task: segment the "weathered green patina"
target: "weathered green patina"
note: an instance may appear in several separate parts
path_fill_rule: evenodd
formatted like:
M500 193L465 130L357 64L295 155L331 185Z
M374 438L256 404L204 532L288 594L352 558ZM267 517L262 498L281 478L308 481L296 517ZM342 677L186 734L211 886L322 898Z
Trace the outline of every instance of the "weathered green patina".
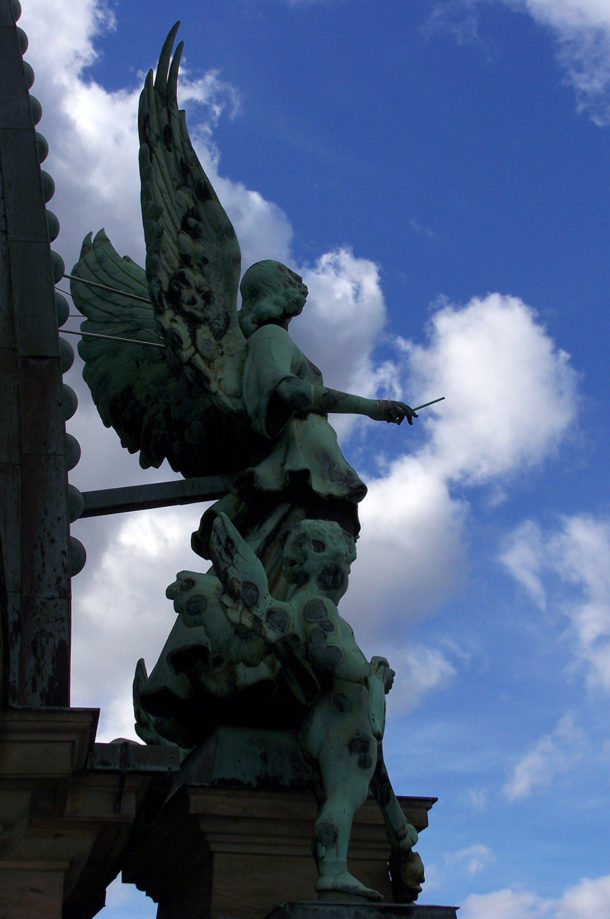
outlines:
M325 388L321 373L289 338L288 324L304 307L308 292L299 275L270 259L250 267L241 281L242 307L236 309L241 256L235 232L193 150L176 96L181 44L171 59L177 24L164 44L156 77L149 73L141 98L139 120L143 218L147 249L146 270L119 256L103 232L86 239L71 282L74 299L86 317L83 332L131 340L85 337L79 349L85 361L84 373L104 423L115 428L124 446L140 455L140 464L158 466L165 459L186 477L231 475L232 486L204 515L191 543L196 552L214 563L209 573L182 572L168 590L178 616L160 657L149 677L141 661L136 672L134 696L139 735L149 743L175 743L187 754L201 745L220 725L244 725L298 731L300 746L322 790L314 834L314 852L319 872L317 889L377 899L379 895L348 873L346 860L353 814L371 790L381 806L393 854L395 889L401 899L415 900L423 877L421 862L411 849L418 835L401 812L382 761L385 697L394 677L385 658L366 659L336 606L346 590L359 527L358 506L367 489L342 454L327 413L354 413L399 424L417 417L413 409L398 401L374 400Z

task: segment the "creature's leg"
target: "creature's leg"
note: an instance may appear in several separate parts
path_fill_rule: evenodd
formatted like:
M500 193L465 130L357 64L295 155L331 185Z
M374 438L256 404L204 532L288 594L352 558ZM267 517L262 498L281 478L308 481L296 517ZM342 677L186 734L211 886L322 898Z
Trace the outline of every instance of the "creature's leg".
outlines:
M370 785L371 791L379 805L383 816L389 841L393 852L408 850L417 842L418 836L414 827L407 821L394 792L384 762L382 745L380 741L377 747L376 768Z
M380 807L384 820L391 848L390 871L394 899L398 902L410 902L416 899L421 890L424 877L423 865L419 856L411 851L418 838L416 830L407 820L393 790L384 762L382 744L378 742L376 767L371 783L370 788Z
M371 732L368 708L368 690L364 686L337 680L332 687L315 705L302 734L303 745L309 756L318 763L323 789L322 803L315 823L313 847L319 874L316 889L320 894L331 891L358 896L372 900L382 899L378 892L361 884L347 869L347 854L354 813L366 799L376 760L376 744Z

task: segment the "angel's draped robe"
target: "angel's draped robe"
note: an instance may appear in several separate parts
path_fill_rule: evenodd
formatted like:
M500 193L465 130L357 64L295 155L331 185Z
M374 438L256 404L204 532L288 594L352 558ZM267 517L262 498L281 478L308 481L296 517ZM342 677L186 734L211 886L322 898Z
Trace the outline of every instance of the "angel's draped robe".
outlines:
M304 481L315 494L324 499L344 499L356 504L366 495L366 487L342 455L335 432L328 422L327 416L312 413L301 415L296 414L276 396L277 388L282 381L293 377L306 384L323 385L322 373L298 348L284 329L277 325L265 325L256 330L249 338L243 380L243 398L253 429L271 440L274 445L264 459L245 473L253 487L262 491L280 493Z
M286 330L274 323L259 328L249 337L243 379L243 400L253 430L267 440L269 448L261 459L237 475L233 491L214 505L203 515L199 530L193 534L193 550L208 559L207 545L216 511L225 512L246 540L252 545L264 564L272 587L280 600L284 589L280 584L282 531L290 530L298 521L308 517L335 520L352 536L357 537L359 531L358 504L366 494L366 486L341 453L335 432L324 415L314 413L298 414L277 397L277 387L283 380L294 378L309 385L323 385L322 373L294 343Z

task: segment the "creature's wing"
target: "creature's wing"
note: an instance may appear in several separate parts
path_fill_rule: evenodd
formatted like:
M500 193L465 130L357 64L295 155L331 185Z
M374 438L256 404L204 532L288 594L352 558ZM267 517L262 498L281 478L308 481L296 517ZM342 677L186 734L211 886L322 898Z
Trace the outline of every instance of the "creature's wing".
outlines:
M166 457L172 468L186 476L230 473L245 465L245 451L236 449L236 445L249 442L239 416L229 414L218 406L216 400L196 378L193 382L174 374L149 296L144 270L129 259L120 256L101 230L92 242L90 236L85 239L80 258L72 272L76 279L70 285L77 308L87 317L81 328L84 334L78 350L86 364L83 373L104 424L115 428L123 445L131 452L139 452L142 467L159 466Z
M178 22L170 32L162 49L156 76L149 72L140 99L139 115L141 200L147 251L146 272L152 301L173 359L190 379L200 378L219 406L230 412L241 412L241 374L245 352L245 340L237 321L237 295L241 259L239 246L234 230L195 153L188 134L184 112L178 110L177 95L178 70L183 44L179 44L170 65L171 52L178 27Z
M262 564L251 547L244 541L239 532L224 513L219 513L214 522L210 542L210 551L215 570L227 592L238 605L240 609L239 620L244 620L252 628L258 626L260 633L264 634L260 617L264 615L271 600L269 591L267 575Z

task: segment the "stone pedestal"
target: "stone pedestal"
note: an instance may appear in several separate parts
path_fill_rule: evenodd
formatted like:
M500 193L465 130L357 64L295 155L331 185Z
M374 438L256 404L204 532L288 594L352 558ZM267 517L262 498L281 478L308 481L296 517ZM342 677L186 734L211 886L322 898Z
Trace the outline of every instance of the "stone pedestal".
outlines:
M245 919L262 919L281 902L313 899L316 874L310 843L317 808L313 793L255 790L242 787L212 787L185 785L180 788L164 806L155 824L137 837L123 864L123 880L135 884L159 903L158 919L220 919L226 917ZM350 868L362 882L380 891L387 900L392 897L386 870L389 847L377 804L370 800L357 812L350 847ZM427 826L427 812L436 799L402 797L400 801L409 820L420 830Z
M104 906L106 887L119 871L121 856L135 817L137 805L151 783L151 774L167 772L173 765L165 750L120 744L93 745L99 711L95 709L0 709L0 917L15 919L90 919Z

